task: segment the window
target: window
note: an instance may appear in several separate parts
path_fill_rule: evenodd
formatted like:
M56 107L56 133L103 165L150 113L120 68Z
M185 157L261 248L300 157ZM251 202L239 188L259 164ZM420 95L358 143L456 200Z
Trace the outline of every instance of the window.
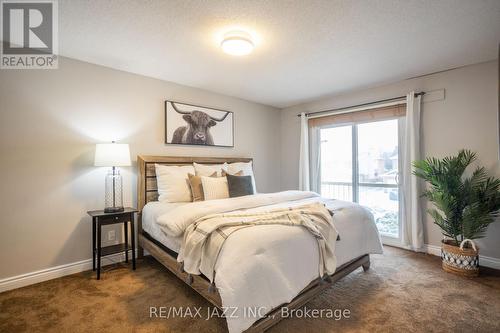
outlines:
M323 119L317 128L318 132L319 152L319 191L323 197L356 202L368 208L374 216L378 228L383 238L400 238L401 231L400 222L400 190L398 182L398 177L400 149L400 140L403 126L402 108L398 108L392 113L382 117L374 110L370 111L371 115L371 120L360 119L358 115L342 115L342 122L335 116L329 116L329 123Z

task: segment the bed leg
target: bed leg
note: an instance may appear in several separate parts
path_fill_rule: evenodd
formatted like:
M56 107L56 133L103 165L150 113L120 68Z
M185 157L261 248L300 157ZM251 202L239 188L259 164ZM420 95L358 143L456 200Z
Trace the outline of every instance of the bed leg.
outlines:
M139 246L137 248L137 257L138 259L142 259L144 256L144 251L143 247Z
M365 272L369 270L370 268L370 260L368 257L368 261L367 261L363 264L362 265L363 271L365 271Z

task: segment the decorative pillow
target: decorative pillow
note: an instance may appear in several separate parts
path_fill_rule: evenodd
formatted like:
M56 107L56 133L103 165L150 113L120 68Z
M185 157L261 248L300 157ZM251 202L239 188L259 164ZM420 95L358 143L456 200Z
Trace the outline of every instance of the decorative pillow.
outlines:
M226 177L220 177L214 178L203 176L201 176L201 180L203 189L204 199L207 200L229 198L229 195L227 179Z
M157 200L167 202L191 202L191 191L188 178L188 173L194 173L194 167L190 165L186 166L170 166L155 164L156 175L157 179L157 185L159 197Z
M221 164L207 165L203 164L193 163L194 168L196 177L197 176L210 176L215 172L217 172L217 177L221 177L222 175L222 171L227 171L227 167L228 165L227 163Z
M192 201L194 202L199 201L203 201L204 199L202 181L201 183L201 178L200 176L196 176L190 173L189 172L188 177L192 195ZM217 177L217 172L215 172L209 177Z
M228 189L229 193L229 197L237 197L249 195L253 195L254 193L252 181L252 176L234 176L228 174L227 177Z
M238 162L234 163L229 163L226 171L230 174L234 174L239 171L243 171L243 176L251 176L252 178L252 184L254 192L254 194L258 192L257 191L255 181L255 177L253 171L253 167L252 162Z

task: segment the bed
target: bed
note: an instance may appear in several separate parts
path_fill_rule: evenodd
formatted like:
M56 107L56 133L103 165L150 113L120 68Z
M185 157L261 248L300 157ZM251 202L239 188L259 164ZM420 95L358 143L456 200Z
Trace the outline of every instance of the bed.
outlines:
M251 208L258 211L270 207L288 205L295 205L319 201L323 203L335 212L335 225L339 234L335 247L336 269L333 274L319 278L317 271L318 253L314 238L303 229L292 226L274 225L261 225L242 229L227 238L220 253L212 282L202 274L198 275L189 274L183 271L176 259L182 243L182 235L174 236L166 234L158 222L161 217L175 216L174 212L188 213L207 204L193 203L165 203L156 201L158 197L155 170L155 164L175 165L185 165L193 163L206 164L249 162L251 158L218 158L138 156L138 207L140 211L138 218L138 252L140 257L145 250L194 290L215 306L222 309L235 308L239 311L234 318L226 318L229 332L263 332L282 319L282 308L294 309L302 306L333 283L361 266L366 271L370 266L369 254L382 252L379 235L371 215L359 206L355 204L334 200L327 200L304 192L292 191L275 194L259 194L251 196L269 203L264 206ZM245 316L240 312L248 309L259 310L252 316ZM221 199L228 202L210 203L211 206L228 204L233 199ZM255 200L252 198L242 198L234 200L244 201Z

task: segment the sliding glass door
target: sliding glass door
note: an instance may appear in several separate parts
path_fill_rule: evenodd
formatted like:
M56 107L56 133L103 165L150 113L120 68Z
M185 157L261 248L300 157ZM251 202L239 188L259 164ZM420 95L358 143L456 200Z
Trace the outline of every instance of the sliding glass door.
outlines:
M398 176L399 163L398 124L398 119L383 121L373 122L356 125L357 131L357 142L358 146L357 150L358 178L359 185L357 202L364 206L368 207L373 213L378 228L381 233L388 236L399 238L399 199Z
M330 198L357 202L366 207L373 213L378 229L383 236L393 238L400 238L400 229L399 187L398 183L400 127L398 118L388 120L347 124L336 126L324 126L319 129L320 139L320 186L321 195Z
M328 198L333 198L341 200L353 201L353 178L354 174L352 153L353 151L352 140L353 126L338 126L340 127L322 128L320 131L321 153L321 164L320 168L321 172L321 195Z

